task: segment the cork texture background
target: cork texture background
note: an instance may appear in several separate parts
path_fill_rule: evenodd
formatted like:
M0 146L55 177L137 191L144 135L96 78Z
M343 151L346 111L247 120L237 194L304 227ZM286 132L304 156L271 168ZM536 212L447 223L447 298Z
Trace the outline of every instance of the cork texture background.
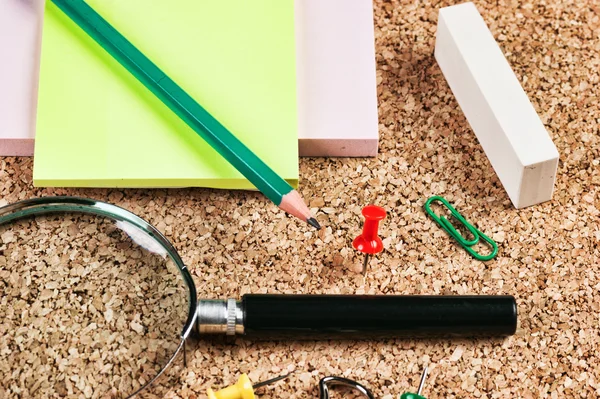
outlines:
M189 364L166 397L191 399L204 397L206 389L233 384L243 371L255 382L295 369L294 375L257 393L262 398L317 398L319 378L335 374L359 381L371 389L377 398L391 399L408 390L415 391L424 364L431 368L423 394L429 398L594 398L600 396L600 139L600 76L600 5L595 0L475 1L561 154L553 201L517 211L513 207L447 85L433 56L438 8L454 4L448 1L374 1L380 134L380 153L376 159L300 159L300 190L324 228L318 232L282 213L260 193L195 189L109 190L37 189L32 186L32 158L0 158L0 204L46 195L77 195L102 200L124 207L155 225L172 242L192 272L201 298L237 298L246 293L439 294L512 294L518 299L519 325L516 335L505 339L407 340L328 342L200 342L190 355ZM57 392L40 362L3 363L1 397L103 397L82 369L70 368ZM485 263L472 259L426 216L421 205L431 195L443 195L468 219L500 245L497 259ZM366 278L355 270L363 259L350 246L362 225L361 207L371 203L384 207L389 213L380 230L386 249L372 259ZM36 343L24 348L11 341L14 331L7 331L0 320L0 359L18 350L36 354ZM4 307L11 307L11 298L2 292ZM26 316L18 321L28 327ZM66 363L78 356L71 353Z

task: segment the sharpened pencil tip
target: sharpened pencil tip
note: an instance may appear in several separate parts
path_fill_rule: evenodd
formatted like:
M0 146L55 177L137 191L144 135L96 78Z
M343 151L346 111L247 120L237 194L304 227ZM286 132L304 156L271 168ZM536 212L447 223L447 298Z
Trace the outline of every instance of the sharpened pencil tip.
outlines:
M307 219L307 223L319 230L321 229L321 227L317 220L313 217Z

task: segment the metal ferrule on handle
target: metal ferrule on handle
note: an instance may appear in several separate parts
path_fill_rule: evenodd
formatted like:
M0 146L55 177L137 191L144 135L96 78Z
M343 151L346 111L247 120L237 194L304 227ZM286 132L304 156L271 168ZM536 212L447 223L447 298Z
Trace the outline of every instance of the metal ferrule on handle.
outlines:
M232 298L227 300L199 300L197 311L197 332L203 335L208 334L235 335L244 334L244 315L241 303Z
M201 334L243 335L252 338L275 339L281 338L296 339L323 339L342 338L352 339L442 336L466 337L471 336L505 336L514 334L517 326L517 310L515 298L511 296L374 296L342 295L275 295L247 294L240 301L230 300L200 300L198 306L197 331Z

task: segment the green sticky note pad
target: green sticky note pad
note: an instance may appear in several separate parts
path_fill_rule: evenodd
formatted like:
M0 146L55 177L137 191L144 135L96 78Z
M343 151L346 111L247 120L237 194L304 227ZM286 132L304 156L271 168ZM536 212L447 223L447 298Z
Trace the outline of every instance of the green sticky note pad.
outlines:
M207 187L231 189L255 189L247 180L99 45L48 0L44 17L33 182L37 186L82 187ZM91 6L278 174L295 187L298 182L298 147L296 101L294 14L294 0L235 0L225 1L203 0L87 0Z

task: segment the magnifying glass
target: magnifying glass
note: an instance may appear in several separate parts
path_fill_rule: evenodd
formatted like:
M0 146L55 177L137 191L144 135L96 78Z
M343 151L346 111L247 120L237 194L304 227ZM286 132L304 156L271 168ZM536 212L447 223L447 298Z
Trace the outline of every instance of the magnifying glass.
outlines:
M242 335L248 338L273 339L366 339L386 337L465 336L502 336L514 334L517 323L516 301L512 296L390 296L246 294L240 299L198 299L193 279L174 247L156 228L132 213L114 205L89 199L73 197L43 197L0 207L0 378L3 382L0 397L16 396L20 394L58 396L76 395L125 398L148 393L160 398L160 389L173 389L173 385L159 383L158 378L180 370L175 361L182 353L185 362L186 341L194 330L199 335Z

